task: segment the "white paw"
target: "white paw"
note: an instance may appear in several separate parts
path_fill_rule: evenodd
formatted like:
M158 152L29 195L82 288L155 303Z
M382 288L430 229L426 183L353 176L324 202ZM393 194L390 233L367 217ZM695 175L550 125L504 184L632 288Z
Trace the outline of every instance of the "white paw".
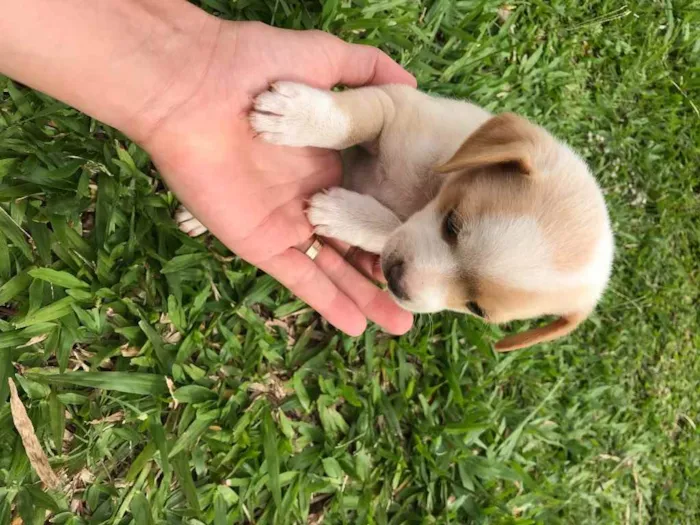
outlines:
M372 197L337 187L323 192L315 194L310 200L307 215L310 222L315 228L315 233L322 236L335 238L373 253L381 253L388 236L400 223L391 212Z
M180 230L192 237L195 237L207 232L209 230L198 220L183 206L179 206L175 214L174 218Z
M319 90L305 85L291 82L278 82L271 85L268 91L262 93L254 100L254 109L250 115L250 122L253 129L265 141L275 144L299 147L310 146L337 149L342 149L349 133L349 118L337 105L332 93L328 91Z

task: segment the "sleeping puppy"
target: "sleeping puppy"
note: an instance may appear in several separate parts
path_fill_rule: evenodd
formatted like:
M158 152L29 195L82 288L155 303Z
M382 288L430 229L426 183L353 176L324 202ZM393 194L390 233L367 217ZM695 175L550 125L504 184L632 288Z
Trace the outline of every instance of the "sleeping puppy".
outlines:
M330 92L291 82L279 82L257 97L250 118L251 125L264 141L285 146L343 149L344 185L311 197L307 216L319 235L332 237L379 255L390 293L401 306L413 312L424 313L450 310L473 315L493 324L548 315L558 316L552 323L504 338L495 347L506 352L570 334L590 313L603 293L610 274L613 255L613 238L604 199L586 164L570 149L541 128L514 114L493 115L470 103L429 96L410 87L394 85Z

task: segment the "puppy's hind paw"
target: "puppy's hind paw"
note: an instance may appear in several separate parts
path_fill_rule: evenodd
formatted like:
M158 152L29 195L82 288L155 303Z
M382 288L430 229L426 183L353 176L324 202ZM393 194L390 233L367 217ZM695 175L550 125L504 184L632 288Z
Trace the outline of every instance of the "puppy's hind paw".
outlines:
M192 237L196 237L205 233L209 230L183 206L179 206L174 215L174 219L180 230Z

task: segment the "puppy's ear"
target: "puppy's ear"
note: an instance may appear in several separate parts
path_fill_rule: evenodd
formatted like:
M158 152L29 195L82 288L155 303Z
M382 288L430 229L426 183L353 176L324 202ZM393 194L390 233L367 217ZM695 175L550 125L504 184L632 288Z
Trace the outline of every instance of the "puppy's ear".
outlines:
M571 332L587 318L587 313L580 312L563 316L547 325L529 330L525 332L506 337L500 341L495 346L496 350L500 352L509 352L514 350L531 346L535 344L553 340L565 336Z
M536 127L523 118L511 113L506 113L491 118L466 139L451 159L444 164L435 168L435 172L443 173L489 167L496 165L508 165L524 175L531 175L533 171L533 162L532 155L535 143L538 138L538 131Z

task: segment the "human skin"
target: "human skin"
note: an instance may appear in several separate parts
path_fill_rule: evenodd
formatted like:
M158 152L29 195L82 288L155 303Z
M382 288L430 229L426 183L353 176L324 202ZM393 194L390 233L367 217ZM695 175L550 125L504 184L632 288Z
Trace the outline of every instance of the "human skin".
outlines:
M333 325L351 335L363 333L369 318L394 335L406 332L413 322L410 314L403 310L328 244L313 261L302 252L312 243L313 231L304 214L305 200L318 191L341 183L341 165L337 152L274 146L255 139L247 118L254 97L276 80L291 80L326 89L338 84L352 86L393 83L416 84L413 77L375 48L349 44L323 32L279 30L256 22L225 22L182 0L24 0L0 0L0 73L46 93L118 129L142 146L150 155L167 184L190 211L237 255L272 275L321 314ZM356 264L371 273L371 261L365 255L357 259Z

